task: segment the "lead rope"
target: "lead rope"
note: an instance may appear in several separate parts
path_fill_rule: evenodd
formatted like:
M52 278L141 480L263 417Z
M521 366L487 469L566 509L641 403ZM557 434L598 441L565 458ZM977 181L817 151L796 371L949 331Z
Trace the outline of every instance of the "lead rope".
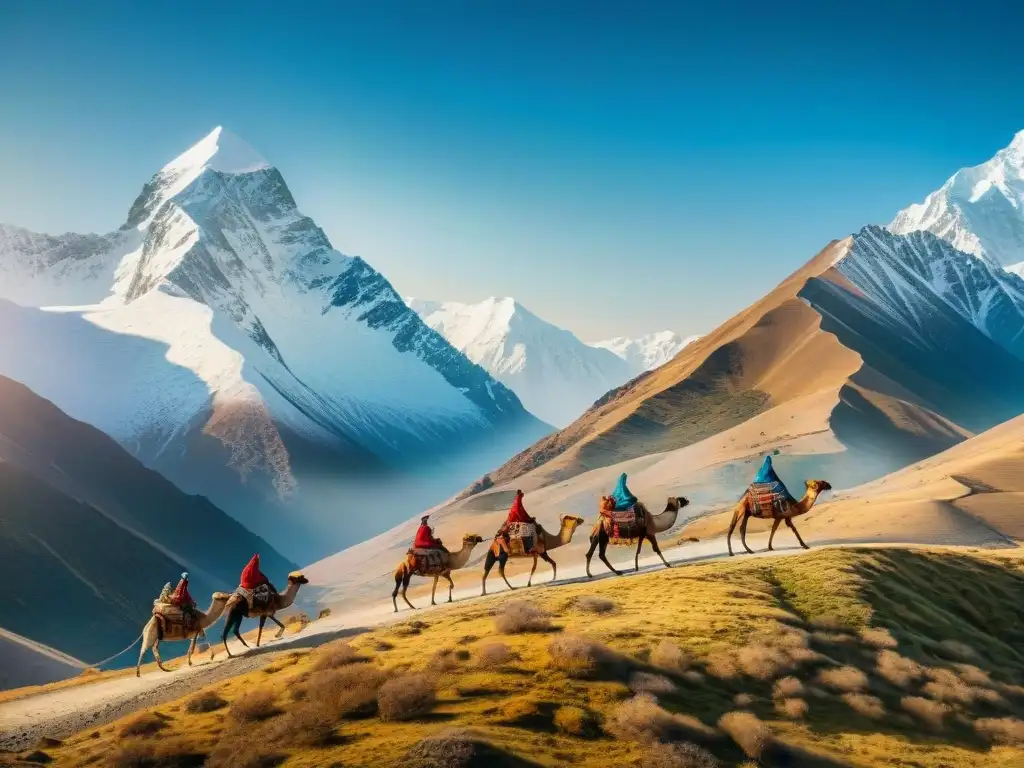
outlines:
M139 633L141 634L127 647L121 651L99 662L92 664L84 664L82 669L99 668L105 664L117 658L131 650L143 639L143 633Z

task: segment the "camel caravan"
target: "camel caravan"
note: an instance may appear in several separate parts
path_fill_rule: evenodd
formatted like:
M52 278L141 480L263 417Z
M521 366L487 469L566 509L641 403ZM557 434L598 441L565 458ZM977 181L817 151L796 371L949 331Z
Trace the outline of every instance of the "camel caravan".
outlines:
M138 676L145 653L151 649L158 667L166 672L158 652L161 641L188 641L187 662L190 667L198 639L222 616L226 616L221 639L228 656L232 656L226 640L231 633L248 649L240 630L243 618L259 618L256 644L259 648L265 623L269 619L279 627L274 639L281 639L286 628L274 615L292 606L302 585L309 584L303 573L289 573L285 591L280 593L259 569L259 554L255 554L242 572L235 592L214 592L209 609L200 611L188 591L188 573L183 573L175 590L166 583L141 634L142 645L136 670ZM634 546L634 572L639 570L639 556L646 540L666 567L671 567L659 548L657 535L675 527L680 511L690 503L682 496L669 497L662 513L654 514L628 489L626 473L621 474L611 495L600 497L598 519L590 532L585 574L592 579L590 566L594 552L615 575L624 575L607 560L607 546ZM507 517L487 547L483 562L482 595L487 595L487 579L496 563L499 575L510 590L515 589L506 578L505 567L509 559L532 559L532 566L526 587L530 587L540 559L552 566L552 583L557 579L557 565L550 552L569 544L584 519L570 515L561 515L557 533L550 532L526 511L523 491L517 490ZM804 497L798 500L790 494L775 471L770 456L766 456L754 480L734 507L726 538L729 555L734 555L730 538L738 524L741 542L747 553L754 553L746 544L747 521L752 517L773 520L768 542L770 552L778 526L784 521L802 547L808 549L792 520L808 512L822 493L833 487L825 480L806 480ZM393 609L398 612L398 594L411 609L415 608L406 594L412 577L432 578L431 605L436 605L436 588L441 577L448 583L448 603L453 601L453 571L464 569L469 563L474 549L485 541L477 534L464 534L460 550L450 551L433 533L428 516L422 516L413 544L394 572ZM210 646L211 660L216 651Z
M671 567L661 551L656 535L675 527L680 511L690 503L682 496L669 497L662 513L652 513L628 488L627 475L622 473L611 495L600 498L598 520L591 531L586 559L586 575L592 579L590 565L594 552L615 575L624 575L606 559L607 546L635 546L634 571L639 571L639 557L646 540L666 567ZM518 489L506 519L487 548L483 563L482 595L487 595L487 579L495 563L502 579L510 590L515 590L504 573L509 558L529 558L533 561L526 587L531 586L539 558L552 566L552 582L557 579L557 565L549 552L570 543L577 528L586 521L568 514L560 517L558 534L551 534L526 511L523 492ZM773 550L773 540L779 524L784 521L804 548L808 548L791 520L808 512L822 492L833 487L825 480L807 480L805 496L798 501L791 495L774 470L771 455L766 455L760 470L735 507L727 538L728 551L732 556L731 535L739 522L742 546L751 553L745 539L748 518L755 517L774 520L767 549ZM394 572L393 608L398 612L398 593L409 607L416 609L406 595L412 576L432 578L431 605L436 605L435 596L438 580L443 577L449 584L448 602L452 602L454 584L451 573L468 566L473 549L484 540L476 534L464 534L462 549L451 553L433 533L428 516L423 516L412 546Z

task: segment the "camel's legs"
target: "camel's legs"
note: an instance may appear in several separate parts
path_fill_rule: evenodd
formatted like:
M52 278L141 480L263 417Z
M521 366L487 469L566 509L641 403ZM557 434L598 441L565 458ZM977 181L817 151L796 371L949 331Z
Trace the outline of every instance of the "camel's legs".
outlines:
M431 597L431 605L436 606L435 598L436 588L439 579L439 575L434 575L433 580L432 590Z
M588 578L592 578L590 567L591 560L594 553L598 546L600 535L598 534L591 537L590 542L590 547L586 555L586 573Z
M450 571L443 573L449 584L449 592L448 603L452 602L453 600L452 594L454 589L454 583L451 578Z
M650 542L655 552L659 557L667 568L671 568L672 567L666 560L663 555L657 542L657 540L654 534L648 534L647 538Z
M261 614L259 621L257 640L256 643L256 647L260 647L262 632L266 622L266 616Z
M747 553L753 554L753 550L750 549L745 540L745 538L749 516L744 516L743 520L740 526L740 533L741 543Z
M486 591L486 582L489 574L496 560L496 556L494 554L493 549L489 549L485 559L484 570L482 580L482 596L487 594Z
M412 571L407 570L404 574L402 580L402 588L401 593L404 601L411 609L415 610L415 608L407 597L407 591L410 581L411 581Z
M248 649L249 647L240 632L240 628L243 615L241 612L239 612L235 621L234 626L234 634L244 647Z
M397 603L397 598L402 582L402 569L399 569L394 573L395 585L392 596L393 598L394 612L398 612Z
M607 558L606 553L609 542L609 539L603 530L599 533L598 544L598 552L599 558L614 574L621 576L621 572L614 568Z
M786 518L785 521L788 527L792 530L799 542L801 546L805 549L809 549L809 546L804 542L792 521L790 518Z
M159 636L152 646L152 651L158 667L161 671L168 672L170 671L163 666L162 661L160 657L159 650L160 638L159 640Z
M555 581L557 578L557 566L555 562L550 557L546 552L540 554L540 557L550 564L553 570L553 574L552 581Z
M645 535L640 535L638 538L638 544L637 549L635 555L634 570L637 571L639 570L639 566L638 562L640 553L645 539Z
M231 659L232 655L228 646L227 639L230 629L230 625L234 616L234 612L228 614L228 617L226 618L222 634L222 641L228 657Z
M500 575L510 590L515 590L508 580L505 573L505 566L509 557L503 549L499 554L498 566Z
M533 558L533 562L527 585L528 587L532 586L532 578L535 572L537 565L538 560L538 556L534 554Z
M187 654L187 665L192 667L192 656L195 649L198 637L198 633L192 637L189 644Z
M140 668L146 651L152 646L156 639L158 633L157 620L154 616L144 627L142 644L139 655L136 672L137 672L137 678L141 676Z
M734 510L733 517L730 524L727 535L727 541L728 551L730 556L734 555L731 545L731 537L743 511L742 500Z
M274 640L279 639L283 636L285 630L285 625L278 620L276 618L274 615L269 615L269 619L278 625L279 629L275 636Z
M773 539L779 525L782 521L782 518L775 518L773 522L772 528L770 533L768 545L768 551L773 551Z

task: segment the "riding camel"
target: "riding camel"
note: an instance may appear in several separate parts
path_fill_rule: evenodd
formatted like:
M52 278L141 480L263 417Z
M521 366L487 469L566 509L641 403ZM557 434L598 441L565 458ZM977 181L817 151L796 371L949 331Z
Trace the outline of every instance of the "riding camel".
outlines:
M763 519L773 519L767 550L773 551L772 541L779 525L783 520L793 532L803 549L809 549L808 545L804 542L791 519L804 514L810 511L821 492L833 489L829 482L822 480L806 480L806 491L804 497L798 501L793 499L786 499L770 505L760 505L755 502L749 488L733 509L733 516L727 533L727 544L730 557L734 554L731 545L731 535L739 522L741 542L747 553L754 553L746 544L745 537L748 519L752 517Z
M653 514L638 500L634 507L643 514L643 528L638 531L636 537L638 544L635 555L634 566L636 572L639 568L639 557L644 541L648 540L656 554L660 557L666 567L671 567L662 554L655 535L665 531L675 525L679 511L690 503L685 497L669 497L664 511L659 514ZM623 575L620 571L616 570L606 558L607 545L629 545L633 540L612 541L611 530L612 521L603 515L592 531L590 538L590 547L586 556L586 572L588 577L592 577L590 565L593 554L596 548L602 562L616 575Z
M170 672L163 666L159 653L159 644L165 640L173 641L190 640L187 655L188 666L192 666L192 656L195 649L198 636L211 626L221 617L232 594L224 592L215 592L210 606L205 612L194 610L199 620L186 628L181 609L175 606L164 603L157 604L154 608L154 614L144 627L142 634L142 642L136 670L137 677L141 676L140 668L146 651L152 648L154 658L160 670ZM214 648L210 646L211 660L214 656Z
M558 535L553 535L544 530L540 524L536 524L538 533L537 540L532 551L516 554L510 552L505 539L500 536L496 537L489 548L485 561L482 583L482 594L486 595L486 581L493 566L497 561L499 568L499 573L510 589L515 589L507 580L504 569L509 558L518 558L533 557L533 562L527 587L532 586L532 577L536 570L538 557L552 565L553 571L552 581L557 580L557 566L547 553L551 550L569 544L577 528L585 521L581 518L572 516L560 516L560 530Z
M449 593L448 602L452 602L452 593L454 586L451 576L451 571L463 568L467 564L475 546L484 541L480 536L473 534L465 534L462 540L463 544L461 549L457 551L436 550L436 564L428 567L416 567L425 563L411 550L397 567L394 573L395 587L392 595L395 613L397 610L397 597L400 589L403 600L412 609L416 610L407 597L407 590L412 576L433 577L433 583L431 595L431 605L436 605L435 598L436 588L439 578L443 576L449 582Z
M259 629L255 646L259 647L264 626L268 617L278 625L279 629L274 639L279 639L285 631L285 626L273 615L278 611L286 609L292 605L301 586L310 583L304 575L298 572L289 574L287 578L288 586L283 593L271 592L270 602L266 604L256 605L250 610L247 598L237 592L232 593L228 602L227 615L222 636L222 640L229 657L232 656L227 643L227 635L232 631L238 640L247 648L249 647L240 633L240 626L243 618L259 616Z

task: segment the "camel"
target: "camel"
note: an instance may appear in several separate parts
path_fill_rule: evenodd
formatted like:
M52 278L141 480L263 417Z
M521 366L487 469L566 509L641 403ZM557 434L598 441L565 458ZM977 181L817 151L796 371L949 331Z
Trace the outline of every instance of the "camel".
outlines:
M436 588L439 578L443 576L449 582L449 593L448 602L452 602L452 592L454 588L454 584L451 578L451 571L463 568L468 562L474 547L484 541L480 536L473 534L465 534L462 539L463 543L462 547L459 551L451 552L440 550L441 563L439 567L428 572L418 571L416 567L416 557L411 550L397 567L394 573L395 587L392 595L395 612L398 612L397 598L400 588L403 600L412 609L416 610L407 597L407 591L412 575L418 575L424 577L433 576L433 584L431 596L431 605L436 605L435 598Z
M557 564L548 556L548 551L569 544L577 528L585 521L581 518L572 516L560 516L560 530L558 536L550 534L537 523L538 539L533 552L524 554L511 554L506 547L505 540L501 537L495 537L488 551L485 562L482 583L482 595L486 595L486 581L495 561L499 566L499 573L510 589L515 589L507 580L504 569L509 558L532 557L533 562L527 587L532 586L532 577L536 571L538 557L551 564L553 569L552 581L557 580Z
M809 480L805 483L806 491L804 497L798 501L788 501L780 506L772 505L771 509L755 508L749 488L733 509L733 516L727 533L727 544L730 557L734 555L731 545L731 535L739 522L742 547L749 553L754 553L747 545L745 539L747 524L750 517L757 517L763 519L773 519L767 550L773 551L772 542L779 524L784 521L793 532L803 549L809 549L808 545L804 542L791 519L809 512L821 492L833 489L829 482L822 480Z
M223 613L232 593L217 592L213 594L211 605L205 612L195 611L199 618L198 624L187 633L183 622L179 621L170 622L157 615L152 616L142 631L142 642L136 670L137 677L141 676L140 668L146 651L151 648L156 662L161 671L170 672L163 665L159 653L159 644L164 640L176 641L190 639L187 655L188 666L192 666L192 656L195 649L198 636L215 623ZM211 645L211 660L214 656L214 651Z
M227 615L222 636L222 640L229 657L232 656L227 643L228 634L232 631L245 647L249 647L239 632L242 618L259 616L259 628L256 645L259 647L265 622L268 617L278 625L279 629L274 639L280 639L286 628L273 614L291 606L301 586L309 583L307 578L300 573L292 573L287 576L288 585L283 593L272 592L271 601L266 607L257 607L250 611L248 603L245 597L236 592L232 594L228 602Z
M666 531L675 525L678 512L690 503L685 497L669 497L664 511L657 515L650 513L640 501L635 505L643 511L644 529L638 537L638 543L634 563L634 570L639 571L639 556L645 539L650 541L653 549L660 558L666 567L671 567L664 557L657 542L655 534ZM590 535L590 547L586 556L586 574L591 579L590 565L593 554L597 548L601 561L616 575L623 575L620 571L616 570L606 558L606 549L610 542L610 520L606 517L602 516Z

